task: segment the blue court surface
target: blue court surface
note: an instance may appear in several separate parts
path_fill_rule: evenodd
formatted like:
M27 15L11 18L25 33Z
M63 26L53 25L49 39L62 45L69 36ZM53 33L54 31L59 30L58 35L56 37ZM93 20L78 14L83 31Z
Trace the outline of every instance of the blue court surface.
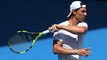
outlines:
M56 24L64 21L65 19L66 21L66 17L69 13L69 6L73 0L1 0L0 15L0 35L0 60L57 60L57 55L54 55L53 52L53 46L52 48L53 42L52 35L50 34L49 36L45 35L47 37L42 39L38 40L32 49L26 53L24 54L14 54L16 53L11 52L7 45L7 43L8 39L11 34L12 33L18 30L23 29L33 31L42 31L46 29L52 25L52 24ZM87 9L88 15L86 19L86 23L87 22L89 26L89 30L85 37L84 42L83 48L90 47L91 49L92 55L91 55L87 57L83 57L83 60L107 60L107 25L107 17L106 19L107 13L107 1L99 0L86 0L87 5Z
M50 38L46 38L36 42L36 43L32 49L26 53L24 54L16 54L10 51L8 47L7 46L1 47L0 48L0 60L57 60L57 55L54 55L52 49L52 45L53 45L52 41L53 43L52 37L48 37ZM106 50L107 52L107 46L106 48L107 42L107 28L102 28L104 29L101 29L89 31L88 32L86 35L84 41L85 39L84 44L83 48L84 47L90 47L91 49L92 55L91 55L87 57L83 57L83 60L107 60L107 54Z

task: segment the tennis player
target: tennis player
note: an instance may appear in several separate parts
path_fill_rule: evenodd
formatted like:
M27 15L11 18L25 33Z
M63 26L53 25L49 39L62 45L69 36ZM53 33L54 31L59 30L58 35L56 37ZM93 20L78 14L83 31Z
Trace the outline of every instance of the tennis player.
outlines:
M83 41L83 37L86 32L88 28L88 26L86 22L84 22L84 20L87 14L86 9L86 4L82 3L84 2L78 1L73 1L71 5L70 6L70 14L66 17L69 18L65 21L59 24L55 24L50 27L49 26L49 30L56 30L58 31L54 32L53 38L54 40L53 45L53 49L54 53L58 55L58 60L81 60L80 56L81 57L82 56L86 56L91 54L90 50L89 52L90 48L82 48Z

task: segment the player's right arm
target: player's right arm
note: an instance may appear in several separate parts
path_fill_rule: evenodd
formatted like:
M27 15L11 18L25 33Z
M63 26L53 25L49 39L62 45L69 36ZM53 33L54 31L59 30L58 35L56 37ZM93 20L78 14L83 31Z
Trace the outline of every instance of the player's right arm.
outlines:
M74 54L74 50L72 49L68 49L62 48L62 46L63 42L56 40L54 40L53 45L53 52L56 54Z
M63 42L56 40L54 40L53 47L53 52L56 54L70 54L71 55L76 54L81 56L90 55L92 53L88 51L91 49L90 48L86 48L80 49L75 52L75 50L74 49L70 49L62 48L62 46Z

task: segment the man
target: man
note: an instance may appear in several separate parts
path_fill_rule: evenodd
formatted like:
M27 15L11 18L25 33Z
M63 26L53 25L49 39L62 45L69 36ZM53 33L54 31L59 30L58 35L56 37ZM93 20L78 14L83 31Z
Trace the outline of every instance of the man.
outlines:
M55 24L50 27L49 28L50 31L54 31L55 30L53 37L54 38L53 47L53 52L56 54L58 54L58 60L79 60L81 59L80 56L84 56L89 55L92 53L88 50L90 50L90 48L82 48L83 38L83 36L86 32L88 28L88 26L86 22L84 22L85 16L87 15L86 10L86 5L80 1L74 1L70 6L70 14L67 16L68 20L59 24Z

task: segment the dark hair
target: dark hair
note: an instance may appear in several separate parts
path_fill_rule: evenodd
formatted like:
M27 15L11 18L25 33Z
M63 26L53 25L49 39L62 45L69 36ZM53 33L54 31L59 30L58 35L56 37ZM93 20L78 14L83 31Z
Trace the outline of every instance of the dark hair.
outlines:
M86 5L85 1L81 1L80 5L81 5L82 8L82 5Z
M71 17L72 16L75 14L71 13L72 14L68 17L67 18L68 21ZM80 9L80 8L76 9L74 10L77 11Z

